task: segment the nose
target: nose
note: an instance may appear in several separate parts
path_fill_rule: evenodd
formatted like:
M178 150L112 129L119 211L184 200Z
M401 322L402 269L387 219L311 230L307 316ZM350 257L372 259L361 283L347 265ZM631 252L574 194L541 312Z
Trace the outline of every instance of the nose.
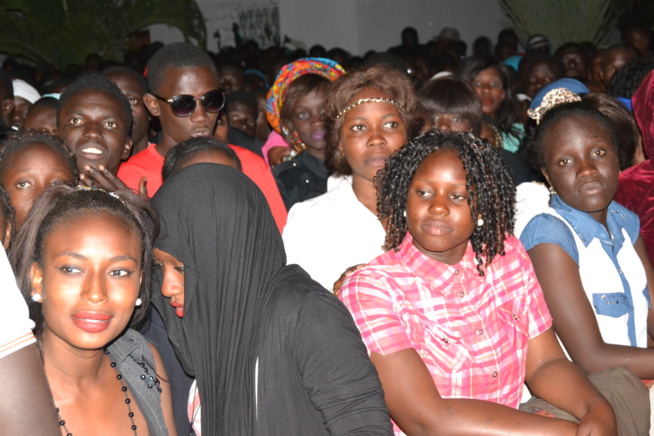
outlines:
M87 274L83 283L82 299L94 303L98 303L107 301L106 281L104 275L98 272L90 271Z
M384 146L386 143L381 127L371 127L369 132L368 145L370 147L380 146Z
M452 130L451 127L451 123L448 121L441 118L442 119L439 119L434 122L434 126L439 130L443 132L449 132Z
M430 214L441 215L449 215L449 208L446 199L441 196L435 193L430 202L428 210Z
M195 108L191 114L190 118L194 121L198 122L199 121L203 121L209 118L209 115L204 108L200 100L196 99L195 102L196 104Z
M586 177L591 176L597 173L597 168L595 164L592 160L588 159L583 159L585 160L580 161L577 172L578 177Z
M100 136L101 129L98 123L92 122L93 121L88 121L85 126L84 135L86 137L91 137L91 138Z
M175 296L183 294L184 290L183 285L180 281L173 278L169 272L164 272L161 290L162 295L168 298Z

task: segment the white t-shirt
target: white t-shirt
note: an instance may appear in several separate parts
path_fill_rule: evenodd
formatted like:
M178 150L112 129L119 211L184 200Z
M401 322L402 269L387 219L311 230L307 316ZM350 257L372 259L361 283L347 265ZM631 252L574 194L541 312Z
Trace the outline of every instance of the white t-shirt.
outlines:
M1 286L0 290L5 311L0 318L0 358L4 357L29 345L35 342L35 340L32 330L34 323L29 317L28 307L22 295L19 290L12 270L4 250L0 246L0 282Z
M352 177L340 178L330 177L327 184L331 189L321 196L296 204L290 209L286 225L283 232L283 237L288 264L298 264L309 273L312 278L331 291L335 282L347 268L356 265L366 263L383 253L382 247L385 237L385 231L377 217L360 202L352 190Z

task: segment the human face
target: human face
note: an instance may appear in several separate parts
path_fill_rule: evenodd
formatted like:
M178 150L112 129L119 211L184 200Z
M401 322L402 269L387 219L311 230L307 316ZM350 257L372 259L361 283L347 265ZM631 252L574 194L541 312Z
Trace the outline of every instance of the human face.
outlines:
M558 55L564 66L564 76L581 80L586 80L588 75L587 66L585 60L585 55L579 50L575 48L571 48Z
M265 142L266 141L271 130L267 120L267 112L265 95L261 94L256 95L258 110L256 124L256 132L255 136L256 138Z
M456 150L442 149L432 153L425 158L418 168L409 186L406 207L407 227L413 238L413 244L417 249L430 258L449 265L454 265L462 259L475 228L468 200L470 194L466 188L466 172Z
M432 117L433 126L438 129L444 132L456 131L461 132L472 132L472 124L470 120L461 115L448 113L441 113L439 114L434 114Z
M229 125L242 131L253 137L255 134L255 129L256 117L254 108L249 107L246 105L239 102L234 102L229 106L228 115Z
M14 109L12 115L12 123L13 127L20 129L22 127L26 115L28 110L33 104L21 97L14 97Z
M503 81L500 72L494 67L489 67L478 74L472 82L473 87L479 97L482 104L482 109L483 113L492 117L493 117L506 96L506 92L503 86Z
M162 138L159 144L163 156L177 144L193 137L204 137L213 135L219 113L207 113L202 104L197 103L195 109L189 117L178 117L172 111L169 103L158 100L154 95L147 93L144 98L147 108L153 116L159 117L162 131ZM161 85L157 91L158 95L164 98L171 98L178 95L185 95L202 96L208 92L219 88L218 78L213 70L208 67L185 67L181 68L169 67L165 73Z
M546 85L558 79L559 78L547 63L536 64L528 73L523 82L523 86L527 95L532 98Z
M65 140L71 152L75 154L79 172L83 172L85 164L97 169L102 165L113 174L116 175L121 160L129 158L132 142L128 135L128 114L124 113L123 107L117 99L104 92L88 89L74 96L61 108L58 126L58 132L60 137Z
M636 57L634 53L630 51L621 49L617 49L609 53L608 57L602 57L601 66L601 73L603 84L607 87L615 74L628 63L636 59Z
M184 282L184 264L173 256L159 249L155 248L153 253L154 255L154 263L156 267L160 268L163 274L161 292L163 296L170 299L169 303L174 308L175 314L182 319L184 315L184 295L185 291Z
M8 194L15 209L15 221L17 229L21 227L37 197L49 186L61 183L69 183L73 181L74 175L61 156L45 144L37 142L27 146L10 157L10 161L0 179Z
M578 115L574 115L563 119L551 126L542 141L545 164L543 173L548 181L564 202L573 208L588 213L600 223L605 224L608 206L615 196L618 184L619 164L617 154L611 136L602 123L592 118Z
M130 137L135 145L148 140L149 120L149 114L143 101L143 95L147 92L146 88L128 73L120 72L114 72L108 75L108 78L116 84L121 91L127 98L131 106L133 119L133 124Z
M374 177L379 169L383 168L388 157L407 142L407 129L397 107L393 104L382 102L365 102L346 112L340 131L340 138L339 149L344 155L352 170L353 176L353 182L357 180L366 180L372 183ZM356 93L348 103L348 105L360 99L369 98L393 98L374 87L367 87Z
M226 91L227 93L243 89L244 83L244 74L240 71L234 68L228 67L230 68L224 68L221 70L220 81L220 87Z
M324 91L320 90L314 90L297 99L291 110L290 122L288 127L290 131L294 130L305 145L307 152L313 156L323 160L325 159L325 150L324 113L324 102L326 95Z
M39 132L53 135L57 135L56 112L56 108L40 106L35 107L31 107L28 111L23 124L23 130L35 130Z
M43 245L42 266L37 263L32 264L31 279L33 292L42 295L42 310L46 326L43 336L44 345L51 343L65 344L76 349L89 350L101 350L124 331L134 311L141 285L141 242L138 236L119 219L107 212L86 212L57 226L46 235Z
M649 33L641 29L632 29L626 33L625 38L627 42L631 45L638 51L641 56L647 56L650 51L650 38Z

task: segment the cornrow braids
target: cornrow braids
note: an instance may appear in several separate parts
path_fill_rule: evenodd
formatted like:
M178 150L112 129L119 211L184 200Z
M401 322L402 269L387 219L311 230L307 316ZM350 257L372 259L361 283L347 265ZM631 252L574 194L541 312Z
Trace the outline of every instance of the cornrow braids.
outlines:
M466 188L470 194L468 200L471 212L471 219L475 223L480 215L484 221L484 226L476 226L471 238L472 247L476 255L478 272L483 276L485 266L489 265L497 254L504 255L504 242L507 236L513 234L514 223L515 187L509 171L497 151L488 141L463 132L442 132L434 129L411 140L389 158L384 169L380 170L375 177L375 184L378 190L378 210L380 219L388 218L387 231L384 249L397 251L407 231L407 220L404 214L406 209L408 190L417 169L427 156L438 150L449 149L457 151L466 172Z

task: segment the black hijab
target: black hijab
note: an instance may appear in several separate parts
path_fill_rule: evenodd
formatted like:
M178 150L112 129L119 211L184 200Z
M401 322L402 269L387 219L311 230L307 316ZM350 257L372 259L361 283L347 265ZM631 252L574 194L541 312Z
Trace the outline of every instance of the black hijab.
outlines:
M223 434L255 434L254 364L261 351L260 333L270 321L266 308L276 297L281 283L294 278L299 268L285 266L286 258L281 238L264 196L252 181L237 170L218 164L197 164L189 167L170 177L154 196L153 202L161 218L162 230L154 246L175 257L185 265L184 318L179 318L161 292L153 292L153 302L165 321L167 331L176 353L185 370L196 377L202 403L202 432L208 435Z

